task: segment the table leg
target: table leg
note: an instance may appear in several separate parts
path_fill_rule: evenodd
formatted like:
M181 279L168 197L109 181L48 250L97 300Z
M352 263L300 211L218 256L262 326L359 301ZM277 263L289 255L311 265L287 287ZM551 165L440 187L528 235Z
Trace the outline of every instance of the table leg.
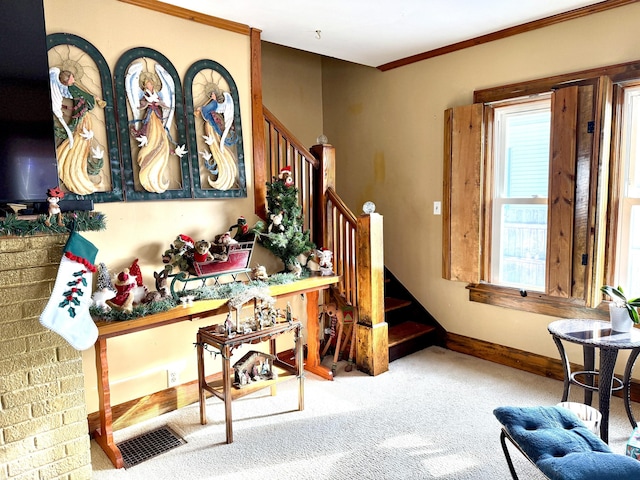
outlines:
M303 367L304 363L302 341L301 328L299 325L295 330L295 344L294 348L295 358L295 364L296 366L299 384L299 406L298 410L301 411L304 409L304 376Z
M230 371L231 365L230 367L231 349L226 345L221 349L222 363L223 391L225 414L226 436L226 443L229 444L233 442L232 415L232 400L231 391L232 385Z
M593 346L583 345L583 354L584 370L587 372L594 372L595 368L595 349ZM584 389L584 403L590 406L592 405L593 391L594 390L586 388L588 389ZM586 373L585 376L585 384L594 387L594 378L596 376L592 373Z
M307 299L307 357L305 365L305 369L326 379L333 380L333 376L330 369L321 365L319 346L319 326L318 319L319 309L318 305L319 297L319 291L311 291L306 293Z
M269 353L275 357L277 357L276 339L275 338L271 338L269 342ZM270 390L270 395L274 397L277 393L277 383L275 382L271 385Z
M203 356L204 352L203 343L200 333L198 333L196 345L197 357L198 383L199 408L200 410L200 422L203 426L207 424L206 409L206 400L204 387L206 383L206 378L204 368L204 361Z
M614 369L618 352L618 349L611 349L601 348L600 353L599 386L598 392L599 396L599 408L602 418L600 428L600 438L606 443L608 443L609 415L610 404L613 382Z
M108 366L107 353L107 339L99 337L95 344L96 364L98 379L98 392L100 411L100 428L94 432L94 438L106 454L111 461L115 468L122 468L124 464L121 452L115 443L113 437L113 422L111 405L110 400L110 390Z
M630 396L631 378L632 372L635 362L637 358L640 353L640 348L636 348L631 351L626 366L623 381L624 391L624 399L625 407L628 417L633 428L636 428L638 425L635 419L631 408L630 401Z
M563 366L564 374L564 384L563 393L561 401L566 402L568 398L571 383L570 379L571 373L570 364L563 345L560 339L554 335L553 339L558 349L560 354L560 358Z

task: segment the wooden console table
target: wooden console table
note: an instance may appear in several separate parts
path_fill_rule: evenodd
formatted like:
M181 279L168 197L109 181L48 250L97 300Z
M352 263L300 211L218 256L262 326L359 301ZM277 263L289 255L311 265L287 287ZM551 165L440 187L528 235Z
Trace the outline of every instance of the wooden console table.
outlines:
M95 346L99 405L100 427L92 433L96 441L100 445L116 468L124 467L122 455L113 438L113 418L111 405L107 347L107 339L188 320L197 320L228 312L227 299L195 301L192 306L185 307L179 306L167 311L132 320L114 322L96 321L99 333ZM269 294L276 299L305 294L307 297L307 356L304 367L308 371L329 380L333 378L330 369L321 365L320 361L318 312L319 292L338 282L339 276L313 276L288 284L269 286Z
M198 387L200 411L200 420L202 425L207 425L205 392L209 392L224 402L225 410L226 444L233 443L232 414L232 400L248 395L264 388L270 387L272 396L276 394L276 383L297 377L299 383L298 402L298 411L304 410L303 369L301 327L300 322L286 322L245 334L241 334L230 337L217 333L214 326L200 328L197 335ZM269 352L274 358L272 367L276 375L268 380L263 380L235 389L232 384L232 370L230 362L232 350L242 345L266 342L270 343ZM205 344L213 347L221 354L222 368L222 378L213 382L208 382L206 377L203 356L205 348ZM293 365L277 357L276 337L287 332L294 332L295 344Z

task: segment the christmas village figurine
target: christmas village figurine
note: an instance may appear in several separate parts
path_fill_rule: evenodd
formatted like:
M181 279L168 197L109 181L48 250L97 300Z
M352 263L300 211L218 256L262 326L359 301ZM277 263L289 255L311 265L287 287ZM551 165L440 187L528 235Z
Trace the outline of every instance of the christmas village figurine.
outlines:
M276 357L270 354L256 351L251 351L246 354L238 361L233 365L234 373L234 386L237 388L242 388L248 384L262 380L267 380L275 378L275 372L273 369L273 364Z
M64 198L64 194L58 186L54 188L49 188L47 191L48 213L47 219L44 222L47 227L51 226L51 221L52 217L57 216L57 224L60 226L64 226L61 210L59 204L60 200Z
M102 311L108 311L111 309L106 302L114 298L117 292L111 280L108 269L104 263L100 262L97 267L96 288L92 296L93 305Z

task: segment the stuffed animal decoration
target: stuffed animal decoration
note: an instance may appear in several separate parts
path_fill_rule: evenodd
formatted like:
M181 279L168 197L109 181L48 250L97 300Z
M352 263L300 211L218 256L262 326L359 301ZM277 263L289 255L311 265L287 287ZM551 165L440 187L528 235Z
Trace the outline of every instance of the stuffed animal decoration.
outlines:
M133 297L133 301L134 305L141 303L144 299L148 291L147 287L143 284L143 278L140 266L139 265L137 257L132 263L129 269L129 274L136 282L136 284L132 290Z
M170 274L175 266L182 271L189 271L193 257L194 244L195 244L194 240L190 237L181 233L176 238L170 248L163 253L162 258L163 263L168 264L165 268Z
M253 280L266 281L267 281L269 277L267 273L267 271L265 267L261 265L256 265L252 270L251 276Z
M268 233L280 233L284 232L284 225L282 225L283 217L283 212L280 212L276 214L270 214L271 221L268 228Z
M291 166L286 166L280 169L279 178L283 182L286 187L288 187L292 186L294 182L293 179L292 175Z
M214 258L211 252L210 253L211 242L204 240L200 240L195 243L194 247L193 258L194 262L202 263L211 260Z
M108 288L102 288L94 292L92 296L92 305L97 308L105 312L110 311L111 307L107 305L106 301L113 299L116 295L116 291Z
M156 291L148 292L142 302L143 303L150 303L159 301L169 297L169 287L167 286L168 272L165 270L158 272L154 272Z
M249 235L249 227L246 219L242 216L237 219L237 223L229 227L229 234L235 228L237 229L233 239L241 242L250 240Z
M333 274L333 266L332 262L333 252L325 248L317 249L315 254L318 260L319 268L322 275L329 275Z
M122 272L119 273L114 283L117 292L114 298L106 301L107 305L117 310L131 313L133 308L134 296L132 291L137 285L136 277L129 274L129 269L125 268Z
M296 260L286 265L288 271L292 273L295 277L300 278L302 273L302 267L299 262Z

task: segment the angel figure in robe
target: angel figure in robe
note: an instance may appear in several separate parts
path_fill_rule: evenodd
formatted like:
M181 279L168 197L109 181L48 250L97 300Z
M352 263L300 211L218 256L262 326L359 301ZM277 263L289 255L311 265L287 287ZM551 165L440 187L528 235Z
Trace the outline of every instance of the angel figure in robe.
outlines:
M125 85L127 96L133 119L130 123L130 132L137 141L140 148L137 157L139 172L138 176L141 185L147 192L162 193L168 189L170 181L166 178L170 157L173 153L181 157L186 153L184 146L175 148L170 132L172 126L175 109L175 84L168 72L159 64L155 64L155 72L144 71L144 61L137 61L130 66L125 77Z
M105 100L97 99L90 93L76 84L76 79L73 72L56 67L52 67L49 71L51 96L52 100L52 110L60 127L55 130L56 137L63 139L56 148L59 178L68 190L79 195L87 195L93 193L97 190L96 184L91 180L91 176L98 175L104 160L104 148L96 141L92 127L91 116L87 114L97 105L103 109L106 105ZM65 99L71 100L71 105L65 104Z
M238 167L237 160L229 147L237 143L238 139L233 125L235 109L233 98L230 93L224 92L214 83L209 86L211 90L208 95L209 100L206 104L196 109L195 113L204 119L204 133L203 137L208 149L199 153L204 159L205 166L211 175L206 178L212 188L220 190L228 190L237 185Z

